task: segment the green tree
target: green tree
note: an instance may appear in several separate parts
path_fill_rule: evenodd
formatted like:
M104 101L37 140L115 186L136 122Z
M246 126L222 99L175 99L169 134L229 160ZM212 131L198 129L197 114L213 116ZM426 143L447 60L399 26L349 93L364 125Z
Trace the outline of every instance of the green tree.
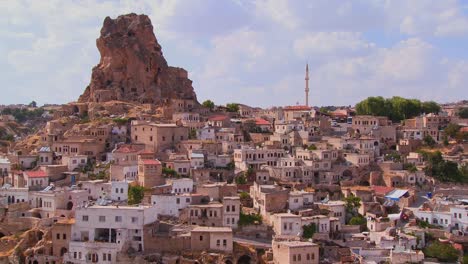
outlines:
M363 115L386 116L393 121L398 122L404 119L411 118L416 116L422 113L438 113L440 110L440 106L436 103L432 101L426 102L422 102L416 99L408 99L401 97L395 96L395 97L384 99L386 98L380 97L369 97L356 104L356 111L358 115Z
M243 191L243 193L242 191L239 195L241 199L246 199L250 198L250 196L248 192Z
M132 205L141 203L142 200L144 196L144 191L145 191L144 187L140 186L134 186L130 185L128 189L128 204Z
M347 196L349 197L344 198L345 204L345 206L348 212L353 212L361 206L361 200L359 197L352 195Z
M426 146L433 147L436 145L436 141L429 135L425 135L423 139L423 141Z
M460 108L457 113L457 115L461 118L468 118L468 107L462 107L464 108Z
M367 224L367 220L363 216L359 215L357 216L352 217L349 221L349 225L356 225L365 226Z
M165 167L163 167L162 170L162 174L166 176L167 177L177 177L178 175L178 173L173 169Z
M193 128L191 130L190 128L189 135L189 139L196 139L197 137L197 130Z
M455 138L458 132L459 132L461 128L462 127L457 124L450 123L444 130L444 134L447 136L452 137L450 138Z
M426 152L422 151L423 156L427 162L427 164L425 168L425 172L427 175L432 177L443 182L466 182L468 179L467 175L465 175L463 166L459 169L457 163L450 161L444 160L440 151L432 152Z
M309 150L317 150L317 149L316 145L312 144L306 148Z
M244 226L254 224L261 224L262 222L262 216L259 214L245 214L242 212L240 212L238 224L240 226Z
M458 250L454 248L451 244L446 243L442 243L438 241L435 241L430 245L424 249L423 249L425 256L433 258L437 258L439 261L446 262L453 262L457 261L460 256L460 254Z
M423 102L421 106L422 108L422 112L427 114L430 113L438 114L439 113L441 109L440 105L433 101L425 101L427 102Z
M237 177L235 179L236 184L240 185L248 183L247 182L247 176L246 178L245 174L242 174Z
M238 112L239 108L239 105L236 103L228 103L226 106L228 112Z
M210 108L208 109L213 110L215 106L215 103L213 101L209 100L206 100L201 104L205 107Z
M310 223L310 224L302 226L303 232L302 237L306 239L309 239L313 237L313 236L316 232L316 224L314 223Z
M33 101L27 105L30 107L36 108L37 106L37 105L36 101Z
M320 107L319 111L322 113L326 113L324 114L330 113L330 109L327 107Z
M406 170L412 173L417 172L417 168L414 164L410 163L407 163L403 164L404 171L405 170Z

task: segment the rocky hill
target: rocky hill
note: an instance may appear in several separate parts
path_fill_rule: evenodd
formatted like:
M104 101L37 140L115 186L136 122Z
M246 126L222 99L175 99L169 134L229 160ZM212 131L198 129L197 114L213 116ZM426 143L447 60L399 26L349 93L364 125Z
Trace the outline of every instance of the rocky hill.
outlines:
M106 17L104 21L100 36L96 42L101 56L99 64L93 68L91 82L79 99L80 103L91 102L101 103L114 100L141 103L159 104L171 99L191 99L196 100L196 95L192 86L192 82L188 77L187 71L181 68L169 67L163 55L162 49L155 37L150 19L145 15L138 15L133 14L122 15L114 19Z

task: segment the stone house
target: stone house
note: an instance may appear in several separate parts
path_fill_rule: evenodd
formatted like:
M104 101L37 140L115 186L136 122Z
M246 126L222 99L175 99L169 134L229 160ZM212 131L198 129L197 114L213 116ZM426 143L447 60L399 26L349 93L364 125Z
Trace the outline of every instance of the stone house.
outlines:
M290 213L280 213L278 214L274 214L271 219L272 219L273 223L273 231L274 229L276 235L279 236L283 236L300 237L302 234L302 227L301 216Z
M229 227L207 227L199 226L201 227L196 227L190 231L191 243L191 251L205 251L224 252L228 253L232 252L233 248L233 238L232 229Z
M320 260L319 253L319 246L311 242L297 241L281 241L273 240L272 244L273 258L273 264L296 264L298 263L303 264L318 264Z
M69 244L71 237L71 228L75 221L74 219L60 219L53 225L51 229L52 249L51 255L62 258L69 250Z
M221 127L230 127L231 123L230 117L226 115L216 115L208 118L207 125L207 126L223 128Z
M139 185L148 188L164 184L165 180L162 174L162 165L159 160L149 159L138 159L138 181Z
M131 134L132 142L136 143L140 143L144 144L146 149L151 150L154 152L160 152L166 149L175 148L176 144L180 142L188 139L189 132L189 128L175 124L159 124L147 121L140 121L134 120L131 124Z
M237 228L240 212L240 197L224 197L221 203L217 202L213 202L206 204L194 204L190 205L184 210L185 212L181 219L192 225L210 226L225 227Z
M266 185L258 184L254 181L254 185L250 187L250 195L253 200L253 204L254 208L258 210L263 217L267 216L267 213L277 212L281 212L286 210L288 206L289 194L289 190L288 190L276 185Z

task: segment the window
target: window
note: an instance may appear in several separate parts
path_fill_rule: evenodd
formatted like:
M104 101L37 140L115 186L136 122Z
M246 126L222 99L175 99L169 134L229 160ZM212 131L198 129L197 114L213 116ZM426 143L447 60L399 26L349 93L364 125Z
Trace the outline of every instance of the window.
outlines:
M132 223L137 223L138 222L138 218L136 217L132 217L131 219Z
M298 261L301 261L301 254L298 254L298 258L297 256Z
M104 216L99 216L99 222L105 222L106 221L106 217Z
M82 218L83 223L84 222L88 222L89 218L88 215L83 215Z
M235 212L235 207L236 206L232 205L232 210L231 208L232 212Z
M122 216L115 216L115 222L122 222Z
M310 260L310 255L311 254L307 253L306 258L308 260Z
M223 246L227 246L227 240L225 238L223 241Z
M60 238L60 234L58 232L56 235L56 239L59 240Z
M66 238L66 236L65 232L62 236L62 237L65 241Z
M108 257L108 261L111 261L111 254L109 252Z
M199 237L200 241L203 241L203 236L201 236Z
M220 240L218 239L216 243L217 246L220 246Z
M103 261L104 261L108 260L106 258L107 254L105 253L103 253Z
M294 261L298 260L296 259L296 255L293 255L293 261Z

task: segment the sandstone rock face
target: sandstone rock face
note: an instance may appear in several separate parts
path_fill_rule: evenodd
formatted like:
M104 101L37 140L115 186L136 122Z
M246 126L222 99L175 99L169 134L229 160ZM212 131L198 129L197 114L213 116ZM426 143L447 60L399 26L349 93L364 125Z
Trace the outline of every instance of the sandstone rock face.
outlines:
M188 77L187 71L181 68L169 67L163 55L162 50L153 32L153 27L149 18L145 15L127 14L113 19L106 17L104 21L100 36L97 40L97 46L101 56L99 64L93 68L91 82L79 99L78 102L95 102L99 103L114 100L156 104L164 102L168 99L192 99L196 101L196 95L192 86L192 82Z

